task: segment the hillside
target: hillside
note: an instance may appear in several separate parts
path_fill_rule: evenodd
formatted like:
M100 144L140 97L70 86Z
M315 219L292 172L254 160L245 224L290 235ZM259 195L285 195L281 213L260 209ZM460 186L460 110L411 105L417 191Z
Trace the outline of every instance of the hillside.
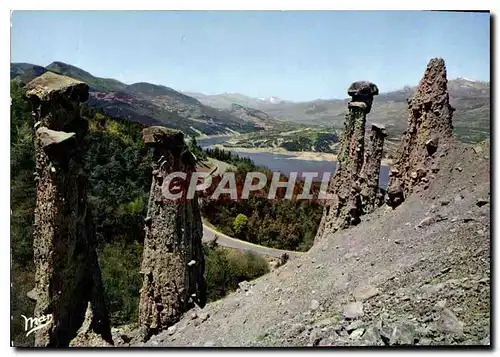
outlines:
M263 346L267 347L377 345L401 344L444 345L463 344L467 345L490 344L489 312L490 296L490 205L481 202L489 202L490 186L490 173L488 149L476 152L457 143L443 162L439 174L427 191L415 195L395 210L383 208L364 218L360 225L338 233L316 245L306 254L296 258L274 271L249 283L240 285L240 290L226 298L207 305L201 311L189 313L174 327L137 346L159 347L164 346ZM440 215L447 218L439 222L416 228L425 217ZM475 175L473 184L468 180Z
M161 124L184 131L187 135L207 135L253 132L260 129L250 121L243 120L226 111L219 110L202 104L196 99L183 94L165 86L160 86L148 83L137 83L128 85L113 79L97 77L86 71L74 66L60 62L54 62L46 67L25 63L11 63L11 79L22 83L26 83L48 70L56 73L65 75L82 81L88 84L90 88L90 97L87 104L97 109L102 109L108 116L126 118L146 125Z
M231 101L241 105L247 105L260 110L278 119L304 124L313 125L329 126L339 129L343 129L343 123L348 99L315 100L308 102L285 102L271 103L237 94L224 94L208 96L196 93L191 94L203 103L225 109ZM473 143L486 139L490 132L490 82L473 81L465 78L458 78L448 81L449 91L452 106L456 108L454 115L454 129L455 133L461 141ZM407 86L399 90L380 94L374 101L374 107L368 118L368 122L374 122L386 125L390 137L399 137L406 128L406 122L407 98L411 97L416 87Z
M230 108L226 110L228 113L245 121L253 123L256 127L260 128L266 131L276 128L280 130L286 130L286 127L290 127L285 122L277 120L273 118L266 113L262 111L248 107L233 103Z

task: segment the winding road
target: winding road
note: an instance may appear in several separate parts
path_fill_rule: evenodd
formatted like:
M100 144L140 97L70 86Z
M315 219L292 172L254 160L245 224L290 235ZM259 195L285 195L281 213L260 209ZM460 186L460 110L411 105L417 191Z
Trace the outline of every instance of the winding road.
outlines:
M283 250L271 248L251 243L231 237L219 232L217 232L212 228L203 223L203 236L202 241L208 243L214 240L216 234L218 237L217 242L219 245L224 247L242 250L252 251L258 254L263 255L271 256L279 259L285 252L290 258L298 256L305 253L300 252ZM211 175L219 175L224 173L229 168L234 168L233 166L224 162L215 159L209 158L208 161L210 165L206 165L206 167L211 167L209 173Z
M221 246L237 249L244 250L252 251L262 255L266 255L278 258L282 256L285 252L290 258L298 256L305 253L300 252L283 250L271 248L251 243L234 238L228 236L222 233L218 232L204 224L203 227L203 236L202 241L207 243L213 240L216 234L218 236L217 243Z

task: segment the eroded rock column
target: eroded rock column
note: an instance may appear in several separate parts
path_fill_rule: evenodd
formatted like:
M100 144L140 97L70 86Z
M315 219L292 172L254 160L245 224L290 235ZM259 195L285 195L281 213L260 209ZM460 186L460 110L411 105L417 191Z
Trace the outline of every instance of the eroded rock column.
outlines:
M361 81L352 83L348 90L348 94L352 99L348 105L349 112L346 117L345 128L341 141L336 170L329 186L328 192L333 195L333 199L327 201L316 239L320 239L323 236L359 223L362 210L360 187L358 183L359 175L363 165L364 157L364 144L366 116L371 110L374 95L378 95L378 87L371 82Z
M82 142L88 127L87 121L80 117L79 103L87 100L89 87L85 84L67 77L48 72L28 83L25 89L25 95L31 101L35 118L35 142L36 164L35 179L37 183L34 238L35 287L29 296L36 301L34 317L44 319L47 325L35 331L35 346L57 347L68 346L83 324L86 312L89 317L86 332L101 340L102 344L112 343L107 312L104 301L100 271L95 250L95 239L91 218L87 209L87 178L83 171L83 161Z
M362 209L364 214L370 213L383 204L382 195L380 191L379 184L380 170L383 153L384 140L387 135L384 126L376 124L372 124L369 140L366 149L363 166L359 178L361 201Z
M142 134L145 144L152 147L154 158L153 176L146 220L146 231L141 272L144 276L140 297L139 314L139 323L147 336L157 333L178 321L182 313L188 310L195 302L202 306L206 303L204 276L204 259L201 240L203 232L201 218L196 195L191 199L186 197L189 180L195 169L195 160L185 144L183 133L156 126L144 129ZM167 176L172 173L184 173L187 177L170 181ZM182 193L178 198L168 197L168 192L173 194Z
M447 85L447 79L445 63L442 58L434 58L428 63L427 68L412 99L408 102L408 128L405 133L396 160L390 173L387 202L392 208L396 207L422 183L425 189L433 174L439 170L437 163L438 156L445 153L446 148L452 137L452 117L454 109L450 106Z

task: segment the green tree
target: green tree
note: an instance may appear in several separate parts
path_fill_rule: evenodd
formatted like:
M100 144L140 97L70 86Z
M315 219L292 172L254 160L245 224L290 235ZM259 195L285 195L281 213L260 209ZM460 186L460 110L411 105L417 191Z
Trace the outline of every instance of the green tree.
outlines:
M248 218L245 214L239 213L234 220L233 225L233 229L236 235L238 236L242 234L247 228L248 222Z

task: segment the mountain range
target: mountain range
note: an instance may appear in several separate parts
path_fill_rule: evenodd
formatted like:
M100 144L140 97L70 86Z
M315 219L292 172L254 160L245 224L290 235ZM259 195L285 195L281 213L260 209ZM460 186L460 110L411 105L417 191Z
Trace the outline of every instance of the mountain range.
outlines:
M342 129L346 110L346 106L349 99L333 99L325 100L321 99L307 102L294 102L282 100L271 102L249 97L236 93L224 93L217 95L208 95L190 92L189 95L196 98L206 105L222 109L229 107L233 103L248 106L265 112L272 117L288 122L312 125L327 126ZM490 136L490 83L459 77L448 82L451 104L455 108L454 119L455 134L464 142L478 142ZM368 121L380 123L385 125L390 136L399 137L407 127L407 99L412 97L416 87L406 86L399 90L383 93L374 98L374 107L368 117Z
M324 126L342 129L346 110L347 98L343 99L316 100L305 102L291 102L273 96L262 98L254 98L238 93L224 93L216 95L209 95L193 92L180 92L165 86L142 82L128 85L114 79L97 77L77 67L61 62L54 62L45 67L27 63L11 63L10 79L25 83L47 71L58 73L86 82L90 88L89 106L104 110L107 115L114 117L122 117L148 125L164 125L184 131L187 135L213 135L243 133L279 128L284 125L289 129L291 124ZM463 142L478 142L490 136L490 83L461 78L448 81L451 104L457 109L454 115L455 133ZM407 99L411 97L416 87L407 86L399 90L383 93L375 98L373 110L369 115L368 121L384 124L390 136L400 136L407 126Z
M80 80L88 84L90 88L90 93L88 104L92 107L101 109L108 115L112 117L121 117L148 125L163 125L180 130L189 135L209 135L243 133L261 130L261 127L252 123L252 118L242 119L231 114L231 110L222 110L202 104L196 99L165 86L142 82L129 85L113 79L97 77L77 67L61 62L54 62L45 67L26 63L11 63L11 80L27 83L44 72L50 71Z

